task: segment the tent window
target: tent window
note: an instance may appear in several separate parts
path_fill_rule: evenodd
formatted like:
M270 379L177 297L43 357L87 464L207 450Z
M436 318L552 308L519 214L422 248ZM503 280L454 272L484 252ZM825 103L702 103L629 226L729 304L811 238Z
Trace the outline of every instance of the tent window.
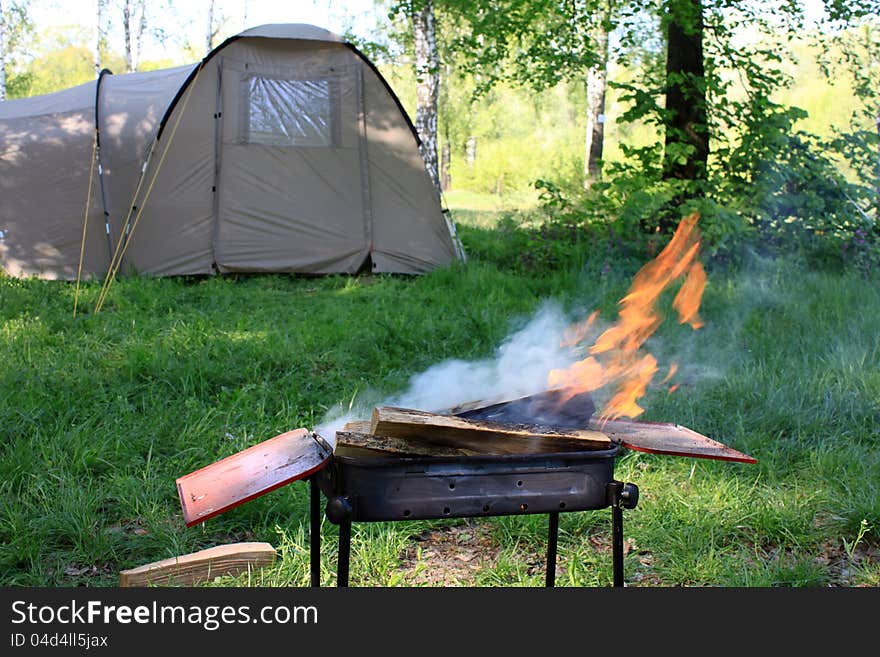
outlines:
M299 80L281 79L259 76L247 76L244 80L244 97L246 106L243 138L246 143L262 144L276 146L309 147L334 147L338 141L336 137L338 129L336 91L337 85L330 79Z

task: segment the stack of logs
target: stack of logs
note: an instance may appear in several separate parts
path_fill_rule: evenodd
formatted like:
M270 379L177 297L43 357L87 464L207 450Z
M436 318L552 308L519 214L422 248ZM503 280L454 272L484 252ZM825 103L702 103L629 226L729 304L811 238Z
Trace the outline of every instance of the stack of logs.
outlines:
M605 433L592 429L574 429L522 424L511 424L463 418L454 415L433 413L418 410L390 407L378 407L373 410L371 421L350 422L336 434L336 453L352 455L437 456L465 456L483 454L527 454L608 449L612 446L612 439Z

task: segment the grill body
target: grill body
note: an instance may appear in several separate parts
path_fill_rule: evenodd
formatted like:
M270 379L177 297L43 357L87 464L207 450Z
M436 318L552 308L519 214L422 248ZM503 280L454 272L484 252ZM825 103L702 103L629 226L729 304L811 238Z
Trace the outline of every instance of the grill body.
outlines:
M351 526L353 522L369 522L548 513L548 533L546 586L554 586L559 513L612 508L612 553L614 586L623 586L623 545L622 508L635 508L638 498L638 487L614 480L614 464L621 448L615 445L611 449L553 453L451 457L359 457L334 455L326 467L311 476L311 582L314 587L320 583L320 553L321 493L327 498L326 517L339 526L337 585L347 587L349 576Z
M613 481L614 461L620 449L616 446L608 450L525 455L399 458L362 458L335 456L329 465L316 475L320 488L330 501L328 512L331 521L342 520L340 512L359 522L472 517L602 509L610 505L606 487Z

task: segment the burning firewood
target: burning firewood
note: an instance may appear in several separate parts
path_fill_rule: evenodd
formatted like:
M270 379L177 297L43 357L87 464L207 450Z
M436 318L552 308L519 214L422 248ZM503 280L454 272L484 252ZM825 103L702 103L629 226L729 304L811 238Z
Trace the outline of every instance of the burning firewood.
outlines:
M588 395L566 396L556 389L523 398L491 403L470 402L441 413L391 407L376 407L370 421L350 422L336 434L337 453L368 456L467 456L479 454L524 454L607 449L614 445L649 453L754 463L755 459L686 427L671 423L657 423L628 420L607 420L594 414L595 407Z
M658 423L629 420L607 420L593 414L595 407L587 393L567 397L561 390L551 390L527 397L494 403L472 402L461 405L449 411L459 417L471 419L485 419L503 423L522 422L531 413L551 426L571 428L584 427L601 432L614 442L633 450L651 453L754 463L756 459L728 447L686 427L670 423Z
M553 389L525 397L492 403L484 401L479 401L464 403L450 409L443 413L473 420L500 422L508 424L539 424L561 428L586 429L586 421L597 411L590 393L573 394L562 389Z
M420 441L425 445L452 447L485 454L522 454L607 449L612 446L611 440L602 432L586 429L564 429L543 425L529 425L503 424L426 412L418 410L389 407L378 407L373 410L369 433L375 436L385 436L411 441Z
M374 435L370 432L370 421L357 421L346 424L341 431L336 431L336 454L346 455L383 456L467 456L477 454L476 451L458 447L450 447L439 445L433 445L422 440Z

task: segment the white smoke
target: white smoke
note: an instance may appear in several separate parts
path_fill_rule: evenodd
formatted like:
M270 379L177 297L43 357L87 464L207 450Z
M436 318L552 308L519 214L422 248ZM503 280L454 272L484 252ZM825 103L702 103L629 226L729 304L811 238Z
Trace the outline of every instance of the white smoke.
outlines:
M456 359L445 361L411 377L408 388L401 393L386 398L378 404L431 411L442 411L470 401L484 401L489 403L522 397L546 390L548 373L553 369L567 367L576 360L576 354L570 349L562 346L564 333L571 323L559 306L553 303L546 303L526 325L506 338L492 357L474 361ZM325 440L335 445L335 434L348 422L355 420L369 420L372 407L352 405L346 409L338 407L330 411L316 430Z

